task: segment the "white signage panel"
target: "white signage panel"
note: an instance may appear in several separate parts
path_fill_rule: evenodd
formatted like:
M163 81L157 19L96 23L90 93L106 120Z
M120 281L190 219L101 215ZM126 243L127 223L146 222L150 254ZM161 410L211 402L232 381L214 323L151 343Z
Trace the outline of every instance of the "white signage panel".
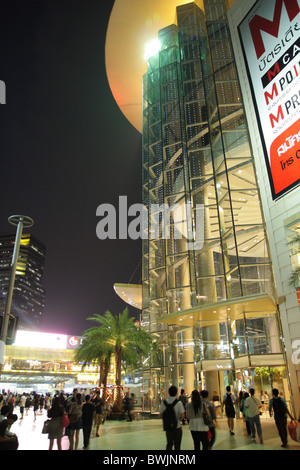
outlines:
M273 199L280 197L300 183L300 0L258 0L238 27L242 47L257 117Z

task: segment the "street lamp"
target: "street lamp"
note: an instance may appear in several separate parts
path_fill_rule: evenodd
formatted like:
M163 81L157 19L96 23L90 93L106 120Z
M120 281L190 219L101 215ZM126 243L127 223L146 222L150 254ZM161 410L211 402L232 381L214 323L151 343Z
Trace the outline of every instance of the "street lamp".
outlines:
M17 227L14 247L11 265L10 278L5 307L5 310L2 325L0 340L0 371L2 367L1 365L4 364L5 349L8 327L11 308L13 293L16 271L23 228L31 227L34 223L33 219L27 216L21 215L13 215L8 218L8 222L12 225Z

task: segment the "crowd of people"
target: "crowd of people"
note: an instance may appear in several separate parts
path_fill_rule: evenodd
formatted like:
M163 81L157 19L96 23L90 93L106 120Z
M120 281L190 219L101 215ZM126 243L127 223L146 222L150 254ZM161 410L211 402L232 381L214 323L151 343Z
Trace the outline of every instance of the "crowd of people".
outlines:
M169 391L169 396L160 403L159 412L163 422L167 442L166 449L180 450L182 438L182 426L188 424L195 450L211 450L215 442L217 418L222 410L227 419L228 429L231 436L235 434L234 429L235 418L240 415L244 421L247 433L255 443L258 436L259 444L263 444L263 432L260 419L263 410L269 412L270 416L274 416L275 423L282 442L282 447L287 447L288 434L287 429L287 416L294 420L283 397L279 395L278 389L273 388L271 399L267 393L260 393L257 398L254 388L250 388L249 392L240 392L237 398L228 385L222 400L215 391L210 398L207 390L194 390L189 398L182 389L179 396L176 386L170 386ZM48 394L24 393L20 395L11 393L0 394L0 450L17 450L19 445L18 438L10 429L17 420L29 415L29 410L33 409L33 420L36 420L37 413L42 413L46 409L47 420L45 429L49 440L49 450L53 449L56 440L58 450L62 449L61 441L64 436L68 436L70 450L78 450L80 432L83 432L83 448L88 449L93 424L95 428L95 436L99 437L100 426L104 423L111 411L112 405L112 397L108 396L104 404L99 390L89 394L80 393L76 388L71 395L58 392L52 396ZM134 394L127 393L123 398L123 410L128 416L128 421L132 421L132 414L135 398ZM19 417L14 410L19 407Z
M83 436L84 449L88 449L92 426L95 425L95 436L100 437L99 431L100 425L104 423L110 413L112 405L112 399L109 395L104 404L99 391L89 394L80 393L77 389L74 389L72 394L56 393L52 396L50 394L24 393L20 395L12 393L5 393L0 395L0 450L14 450L18 449L19 444L17 436L10 429L13 423L19 419L17 414L14 413L16 407L19 407L20 420L24 419L24 415L28 417L30 408L33 412L33 421L36 421L37 413L42 413L45 409L47 418L47 432L49 440L49 450L52 450L56 441L58 450L62 449L61 441L64 436L69 436L69 450L77 450L79 442L80 431L82 430Z
M195 450L210 450L215 443L216 435L217 411L222 409L226 416L230 435L234 435L234 424L237 412L240 412L245 423L247 434L252 437L252 442L256 443L256 433L260 444L263 444L263 433L260 418L262 411L267 404L270 416L274 416L276 426L282 442L282 447L287 447L288 434L287 427L287 416L295 420L288 409L287 404L284 398L280 397L278 389L274 388L272 391L272 398L261 393L260 398L256 397L254 388L250 388L249 392L240 392L238 399L231 391L231 386L226 386L226 392L221 401L215 391L210 401L208 390L194 390L190 397L186 397L183 388L178 398L178 389L174 386L169 387L169 397L161 402L159 410L160 416L163 420L163 424L166 435L166 450L180 450L182 438L182 425L188 423Z

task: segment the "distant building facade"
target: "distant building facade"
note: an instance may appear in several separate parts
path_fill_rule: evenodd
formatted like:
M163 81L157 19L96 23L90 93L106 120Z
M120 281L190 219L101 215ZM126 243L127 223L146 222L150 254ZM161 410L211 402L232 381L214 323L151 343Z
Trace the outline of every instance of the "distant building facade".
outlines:
M46 246L42 243L31 234L23 234L21 240L12 303L11 314L18 317L18 328L23 329L32 330L38 328L41 324L44 312L45 302L45 290L43 282L46 251ZM15 240L15 235L2 234L0 237L0 314L3 315L4 311L10 276L10 269Z

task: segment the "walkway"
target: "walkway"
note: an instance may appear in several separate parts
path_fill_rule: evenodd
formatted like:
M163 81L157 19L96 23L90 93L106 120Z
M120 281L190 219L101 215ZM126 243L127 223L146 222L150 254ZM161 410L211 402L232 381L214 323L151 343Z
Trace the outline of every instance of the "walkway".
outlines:
M162 429L162 423L160 419L137 419L132 422L120 421L107 421L100 429L100 433L101 437L96 437L93 429L90 441L90 450L101 450L105 451L122 450L165 450L165 434ZM264 445L252 443L251 438L247 435L245 425L241 419L235 419L235 435L230 437L227 427L227 423L225 418L219 418L217 426L217 437L213 450L300 450L300 445L289 438L289 444L287 449L281 447L281 442L273 419L268 417L261 417L263 431ZM17 434L19 438L19 450L48 450L48 436L41 433L43 423L46 419L46 411L37 415L36 422L33 422L33 412L31 409L28 415L24 415L24 419L14 423L11 430ZM184 425L181 451L193 451L193 444L188 425ZM62 439L63 450L67 450L69 447L68 437ZM82 431L80 431L80 438L78 450L82 450ZM14 412L18 414L19 409L17 407ZM53 449L56 450L56 442Z

